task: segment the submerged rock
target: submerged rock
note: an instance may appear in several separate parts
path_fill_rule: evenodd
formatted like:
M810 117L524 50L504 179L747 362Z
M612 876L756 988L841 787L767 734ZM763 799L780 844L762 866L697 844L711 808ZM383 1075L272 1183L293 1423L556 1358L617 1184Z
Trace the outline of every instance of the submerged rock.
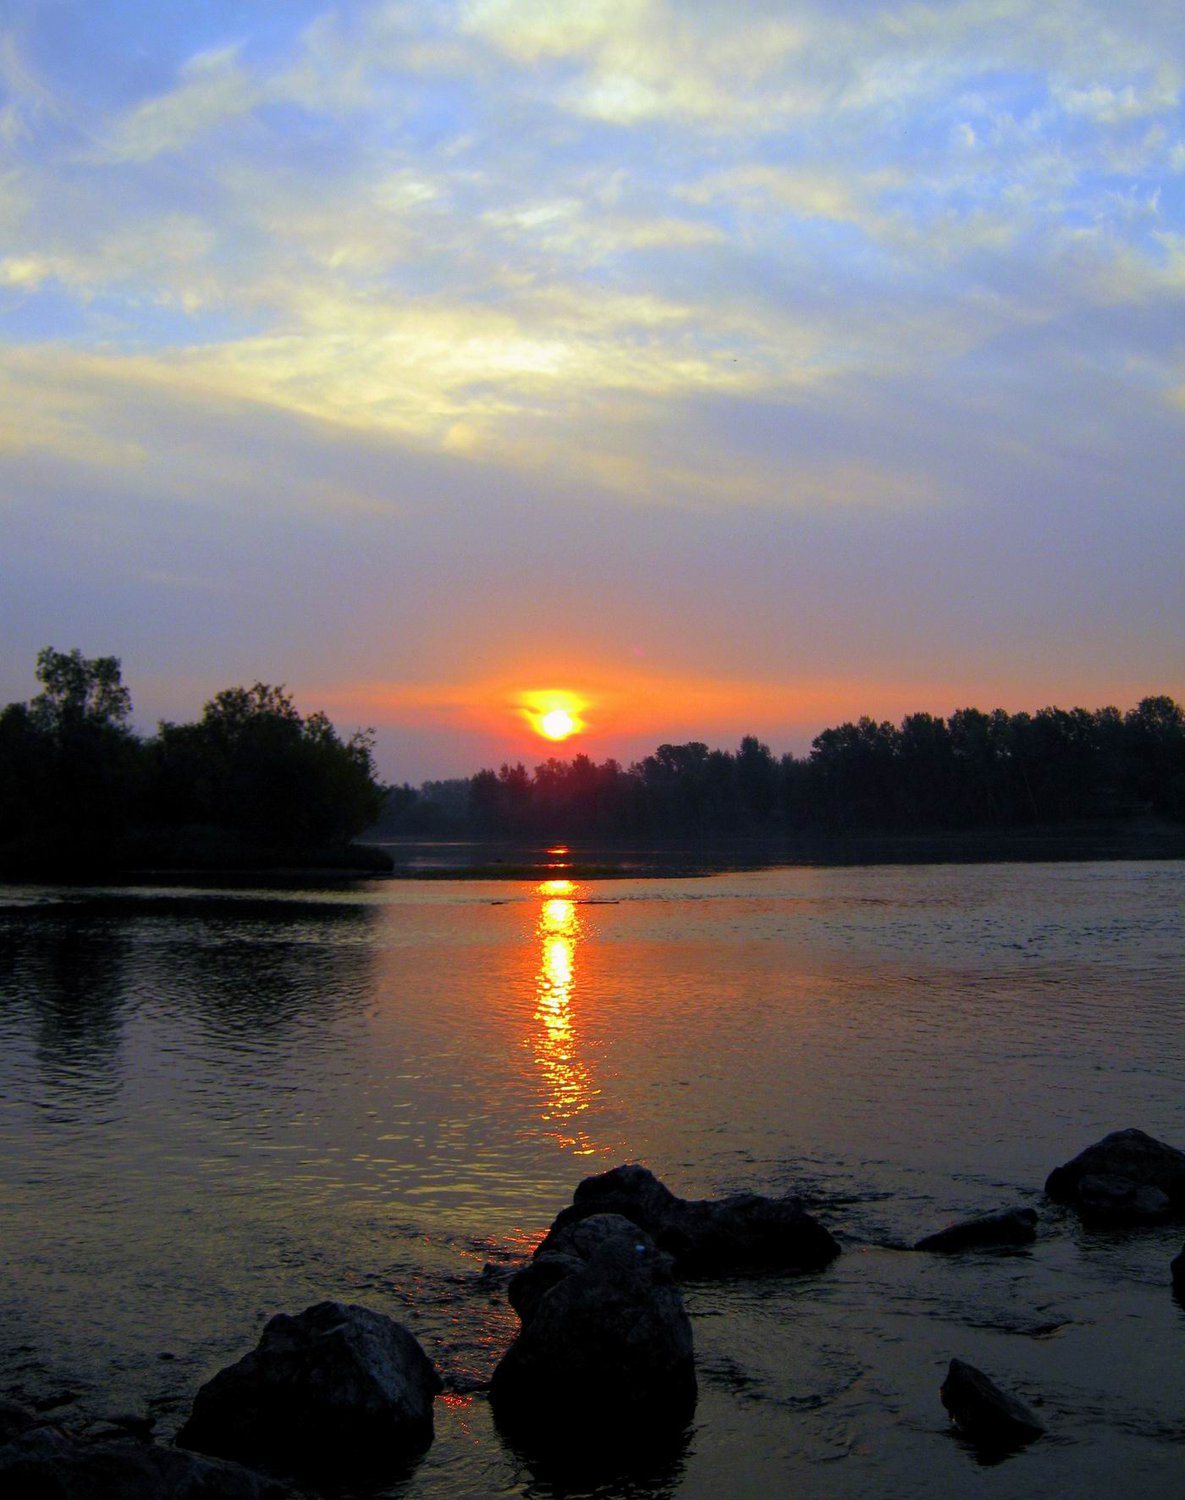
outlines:
M659 1247L672 1256L677 1275L716 1276L755 1270L810 1271L821 1269L841 1252L837 1242L794 1196L771 1198L747 1192L715 1200L684 1200L675 1195L644 1166L630 1163L582 1181L575 1191L572 1205L560 1212L539 1251L547 1249L553 1237L572 1224L597 1213L619 1214L646 1231Z
M641 1435L649 1439L681 1429L693 1414L697 1393L690 1322L672 1275L671 1261L637 1225L617 1214L596 1214L554 1232L510 1283L509 1298L521 1318L522 1330L494 1372L490 1393L498 1423L518 1436L553 1443L573 1435L595 1443L620 1445Z
M952 1359L940 1392L940 1397L953 1422L969 1440L984 1449L1008 1449L1030 1442L1044 1433L1045 1427L1022 1401L1002 1390L984 1373L963 1361Z
M1017 1246L1029 1244L1036 1238L1037 1214L1032 1208L1022 1207L961 1221L946 1228L924 1237L915 1244L914 1249L920 1251L955 1252L971 1248L999 1246Z
M1171 1214L1185 1212L1185 1153L1134 1128L1113 1132L1049 1174L1044 1188L1050 1199L1073 1206L1086 1218L1114 1225L1156 1223Z
M443 1383L414 1336L390 1318L361 1306L325 1301L294 1316L279 1313L267 1323L256 1349L217 1374L199 1390L190 1417L176 1437L179 1446L259 1465L278 1473L385 1471L429 1447L433 1437L433 1402Z
M291 1493L285 1485L234 1463L165 1447L127 1435L117 1437L80 1435L49 1425L30 1428L0 1448L0 1491L16 1500L282 1500Z

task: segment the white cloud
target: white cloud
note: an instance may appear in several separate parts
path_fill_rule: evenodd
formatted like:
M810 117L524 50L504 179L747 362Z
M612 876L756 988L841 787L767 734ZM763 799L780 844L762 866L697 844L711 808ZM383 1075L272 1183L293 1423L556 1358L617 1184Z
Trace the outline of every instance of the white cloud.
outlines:
M52 267L49 261L39 255L25 257L6 257L0 260L0 286L34 290L52 274Z
M565 8L544 0L477 0L471 4L387 4L326 13L298 37L265 55L250 38L197 52L178 68L175 86L98 123L103 159L48 154L19 180L21 234L10 235L0 279L27 307L40 291L69 295L92 343L114 360L150 358L160 378L349 428L391 434L424 446L558 465L574 421L596 403L633 402L631 442L605 439L589 462L636 483L643 427L661 434L692 399L832 400L854 374L887 380L963 358L1012 331L1072 318L1073 307L1121 306L1172 296L1174 252L1148 232L1175 227L1153 176L1181 157L1157 113L1176 100L1172 48L1154 66L1137 15L1103 46L1089 0L1053 0L1036 16L1019 0L784 8L708 0L603 0ZM301 109L306 136L271 129L265 109L281 102ZM161 319L154 337L145 309L185 314ZM656 464L672 487L691 482ZM1120 191L1107 175L1132 173Z
M1063 110L1072 115L1083 115L1101 125L1108 125L1145 118L1151 115L1173 113L1179 109L1181 96L1179 82L1170 69L1164 68L1153 79L1117 84L1095 83L1077 86L1060 79L1053 80L1052 95Z

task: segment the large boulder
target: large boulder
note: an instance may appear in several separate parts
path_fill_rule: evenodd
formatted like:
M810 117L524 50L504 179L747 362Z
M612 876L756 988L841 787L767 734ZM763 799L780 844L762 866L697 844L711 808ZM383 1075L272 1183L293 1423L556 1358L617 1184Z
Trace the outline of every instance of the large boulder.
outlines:
M925 1237L915 1243L914 1250L950 1253L976 1248L1028 1245L1035 1239L1038 1217L1035 1210L1026 1207L1012 1209L959 1222Z
M198 1392L191 1415L176 1437L177 1445L255 1465L282 1474L332 1472L387 1472L428 1447L433 1439L433 1402L443 1383L414 1336L391 1318L360 1306L326 1300L296 1315L278 1314L267 1323L256 1349L214 1376Z
M619 1214L641 1228L674 1260L675 1273L687 1276L718 1276L747 1271L813 1271L825 1266L840 1253L840 1247L828 1231L807 1212L797 1197L772 1198L744 1192L714 1200L683 1200L672 1193L652 1172L638 1164L627 1164L580 1182L570 1206L560 1212L539 1251L547 1250L553 1237L571 1225L594 1214Z
M697 1394L690 1323L667 1256L633 1223L619 1215L600 1213L549 1235L550 1243L512 1280L508 1294L522 1321L520 1333L495 1370L490 1393L496 1418L512 1435L552 1442L574 1435L602 1443L627 1442L640 1433L650 1438L682 1429L694 1411Z
M1185 1246L1170 1264L1170 1272L1172 1285L1174 1293L1178 1299L1185 1301Z
M73 1434L50 1424L31 1427L0 1448L0 1493L15 1500L282 1500L291 1493L287 1486L232 1462L168 1448L130 1436Z
M1116 1225L1155 1223L1171 1215L1185 1213L1185 1153L1134 1128L1113 1132L1049 1174L1044 1189L1052 1200L1074 1206L1085 1219Z
M1044 1433L1044 1426L1022 1401L1001 1389L985 1374L973 1366L957 1359L952 1359L940 1392L942 1403L961 1432L979 1448L1006 1450L1031 1441Z

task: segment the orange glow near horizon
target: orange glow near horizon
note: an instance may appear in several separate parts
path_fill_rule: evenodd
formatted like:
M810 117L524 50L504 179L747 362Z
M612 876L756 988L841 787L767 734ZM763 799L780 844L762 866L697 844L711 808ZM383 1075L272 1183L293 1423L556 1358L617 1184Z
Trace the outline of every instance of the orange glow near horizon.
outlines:
M721 748L734 748L743 734L756 734L777 754L805 755L818 732L862 715L898 722L905 714L926 711L943 717L972 702L1015 712L1055 700L1056 689L1042 680L1013 685L997 680L969 682L798 676L793 682L703 676L574 658L568 663L520 664L496 677L405 683L377 680L307 686L299 696L343 721L409 732L422 729L436 746L412 772L398 765L393 779L417 780L446 773L471 775L477 767L529 759L545 745L547 755L585 750L593 759L616 758L624 764L653 752L659 744L699 740ZM1128 703L1131 693L1106 682L1098 685L1075 683L1063 693L1080 701ZM549 740L539 721L558 710L570 716L574 726L566 741ZM519 682L578 680L580 689L521 689ZM465 750L444 768L432 761L449 738Z

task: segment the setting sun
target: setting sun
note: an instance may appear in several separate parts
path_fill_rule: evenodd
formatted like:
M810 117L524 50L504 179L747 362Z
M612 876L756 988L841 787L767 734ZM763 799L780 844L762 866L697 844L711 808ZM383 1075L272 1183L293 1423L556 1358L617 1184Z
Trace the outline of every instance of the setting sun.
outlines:
M563 740L573 733L575 729L575 722L571 714L565 709L557 708L542 716L539 722L539 730L546 737L553 740Z
M551 741L562 741L583 731L586 726L581 714L586 705L585 701L572 693L560 690L539 690L520 694L520 711L536 734Z

